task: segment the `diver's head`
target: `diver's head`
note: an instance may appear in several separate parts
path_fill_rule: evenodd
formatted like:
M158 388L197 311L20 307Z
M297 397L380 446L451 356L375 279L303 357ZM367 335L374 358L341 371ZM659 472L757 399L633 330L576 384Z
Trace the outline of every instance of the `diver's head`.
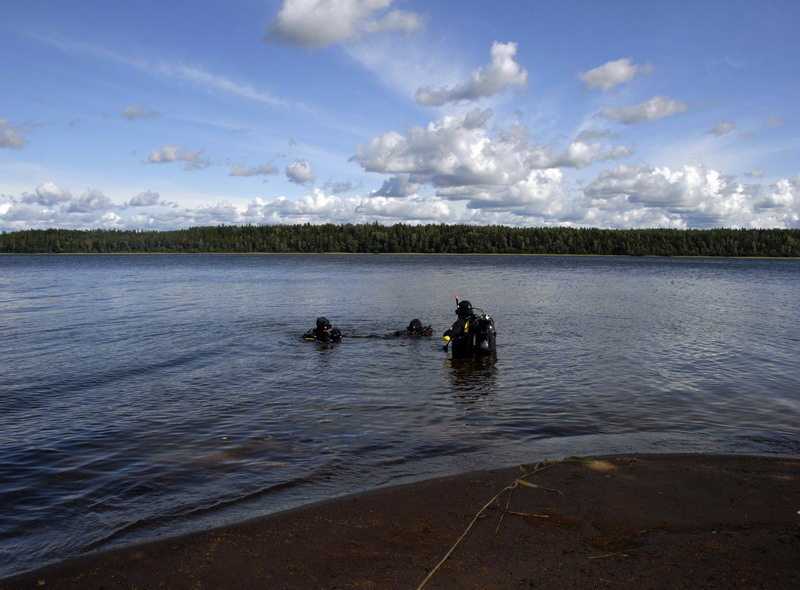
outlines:
M316 324L317 328L323 330L327 330L331 328L331 325L327 318L323 317L319 317L318 319L317 317Z
M418 333L422 331L422 322L418 319L412 319L406 330L411 333Z
M463 317L467 316L472 315L473 312L471 303L466 300L462 300L458 305L456 309L456 313L459 317Z

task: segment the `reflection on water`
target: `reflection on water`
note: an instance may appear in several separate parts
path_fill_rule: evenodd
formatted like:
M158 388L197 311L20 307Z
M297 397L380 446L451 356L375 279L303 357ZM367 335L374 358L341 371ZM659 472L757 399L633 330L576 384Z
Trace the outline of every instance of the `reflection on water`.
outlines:
M749 260L484 256L145 255L141 256L0 256L0 533L0 576L97 548L220 524L338 495L421 478L577 454L636 452L707 452L800 453L800 350L796 328L800 323L800 260ZM453 322L453 294L490 310L498 331L496 357L457 359L443 349L442 334ZM303 334L322 315L343 331L342 341L326 345L303 340ZM409 318L420 318L437 332L430 338L386 337L408 325Z
M453 390L452 396L463 404L471 404L481 401L486 396L493 394L496 390L496 355L477 355L470 358L447 358L444 365L449 369Z

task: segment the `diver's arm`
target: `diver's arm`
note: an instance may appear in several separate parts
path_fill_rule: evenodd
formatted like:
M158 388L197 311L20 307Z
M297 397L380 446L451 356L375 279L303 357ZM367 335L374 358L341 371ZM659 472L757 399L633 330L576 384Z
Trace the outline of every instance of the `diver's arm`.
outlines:
M465 321L459 318L449 329L445 331L443 335L443 339L449 340L456 336L460 335L463 331L465 323Z

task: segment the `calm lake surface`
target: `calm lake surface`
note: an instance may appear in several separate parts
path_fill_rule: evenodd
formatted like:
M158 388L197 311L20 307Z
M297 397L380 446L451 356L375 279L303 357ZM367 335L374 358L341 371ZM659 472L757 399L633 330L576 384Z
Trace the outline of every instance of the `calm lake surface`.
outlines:
M0 578L90 551L237 521L321 499L462 471L601 453L705 452L800 455L800 260L384 255L138 255L130 256L0 256ZM442 349L441 333L453 322L456 293L495 318L498 346L496 360L455 360ZM343 341L328 347L301 338L322 314L344 332ZM414 317L434 326L433 338L411 339L388 337Z

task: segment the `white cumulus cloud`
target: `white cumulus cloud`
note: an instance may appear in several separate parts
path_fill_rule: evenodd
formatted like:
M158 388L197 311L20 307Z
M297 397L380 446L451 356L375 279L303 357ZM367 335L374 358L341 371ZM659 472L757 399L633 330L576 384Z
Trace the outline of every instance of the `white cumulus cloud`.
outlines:
M607 107L600 112L600 116L609 118L626 125L635 125L655 120L685 111L689 107L685 104L665 96L656 96L640 104L626 107Z
M160 196L158 192L150 191L144 191L132 197L128 203L129 206L134 207L142 207L160 205Z
M0 148L5 148L20 149L29 142L25 136L30 130L29 126L23 125L14 125L7 119L0 119Z
M680 222L679 227L795 227L798 220L798 196L796 183L787 179L781 180L771 187L739 184L731 177L700 164L684 165L682 169L658 168L643 164L637 166L622 165L612 170L602 172L584 191L587 207L599 210L642 214L645 210Z
M517 51L517 44L512 42L506 43L494 42L491 49L491 61L487 66L475 70L468 81L449 89L445 88L434 89L429 87L419 89L416 94L418 104L426 106L441 106L448 103L454 103L466 101L474 101L487 97L491 97L510 85L524 86L527 81L527 71L514 61L514 57Z
M69 190L61 188L52 181L48 181L38 185L33 194L27 194L23 196L22 201L28 203L37 203L49 207L53 207L59 204L68 202L73 198Z
M161 113L155 110L147 110L140 104L135 104L127 107L123 110L122 116L128 120L145 119L150 119L160 117Z
M399 219L414 223L438 223L450 221L453 217L453 205L442 198L424 198L416 197L405 199L396 199L379 196L363 198L355 212L366 219L380 218L388 222L395 222Z
M767 192L762 201L758 202L758 207L766 209L781 209L794 211L796 216L800 218L800 196L797 183L787 179L781 179L771 188Z
M286 175L289 180L294 183L299 184L314 183L316 179L316 174L309 163L304 160L296 160L289 164L286 169Z
M355 187L352 182L346 181L328 181L324 183L323 188L331 193L336 194L353 191Z
M800 176L780 179L775 184L742 184L720 172L697 163L672 169L645 164L623 165L600 173L588 184L570 182L559 168L529 170L525 177L509 185L440 186L435 196L412 193L408 184L392 196L373 194L339 197L320 187L299 198L254 199L248 203L234 203L210 197L203 205L182 206L162 200L155 191L143 191L119 205L98 189L91 189L74 198L69 190L48 182L37 188L38 195L25 193L18 197L0 193L0 231L56 227L67 228L170 229L209 225L320 223L447 223L523 225L565 225L619 228L642 227L798 227L800 223Z
M618 85L632 81L635 76L639 74L651 72L653 68L652 64L637 65L633 64L633 59L630 57L608 62L587 72L579 72L576 76L585 82L586 89L602 88L606 93Z
M96 211L104 211L114 207L113 202L98 189L91 189L72 201L67 209L67 213L84 213Z
M563 213L567 198L567 192L562 171L555 168L540 170L531 170L525 178L513 184L505 186L478 186L451 188L444 188L438 191L438 196L467 200L466 206L470 209L492 212L511 212L517 215L549 217Z
M424 26L423 18L419 14L395 9L389 10L395 0L284 0L282 7L268 29L266 37L267 42L306 48L314 48L327 47L340 42L358 40L362 35L389 32L408 34Z
M736 129L736 124L731 121L721 120L711 129L706 132L708 134L719 136L732 132Z
M402 196L406 194L405 184L430 185L437 189L437 193L451 199L503 200L512 196L518 204L520 199L539 199L539 193L531 189L553 181L552 177L539 175L539 171L554 168L583 168L599 160L616 159L628 156L630 152L624 145L607 151L600 143L572 142L563 153L553 153L551 146L540 146L530 142L526 127L519 125L490 135L493 116L491 109L475 110L455 116L445 116L425 128L413 126L404 136L396 132L389 132L357 147L354 159L367 171L392 175L394 180L387 181L377 194L388 196ZM490 194L495 196L490 199L477 195Z
M257 166L250 166L250 167L239 164L233 165L231 169L230 176L240 176L244 177L268 175L277 174L279 171L275 165L271 161Z
M371 193L372 196L389 197L407 197L418 193L421 185L418 183L409 182L409 174L399 174L384 181L381 187Z
M179 162L184 162L185 169L190 170L204 169L210 165L210 161L202 157L203 150L192 151L173 145L168 144L159 149L153 149L150 154L149 158L149 162L155 164L159 164Z

